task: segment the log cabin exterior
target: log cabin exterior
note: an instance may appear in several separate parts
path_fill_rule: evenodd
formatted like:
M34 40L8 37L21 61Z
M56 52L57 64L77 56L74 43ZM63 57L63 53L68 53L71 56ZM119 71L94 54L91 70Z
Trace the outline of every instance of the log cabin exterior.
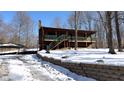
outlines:
M39 48L40 50L49 48L50 49L55 49L64 48L68 48L72 47L73 48L75 44L75 30L73 29L64 29L60 28L44 27L40 27L39 30ZM83 47L81 48L87 47L92 44L96 42L92 40L92 36L90 36L96 33L96 31L90 31L82 30L78 30L78 34L77 32L78 36L77 40L78 44L78 47Z

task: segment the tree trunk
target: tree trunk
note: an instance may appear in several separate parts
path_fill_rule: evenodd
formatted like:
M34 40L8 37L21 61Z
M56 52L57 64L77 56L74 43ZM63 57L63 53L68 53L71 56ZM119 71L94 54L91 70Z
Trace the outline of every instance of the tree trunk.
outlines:
M75 49L76 51L78 46L77 37L77 12L75 10Z
M109 48L109 53L114 54L116 54L114 50L112 38L112 30L111 17L112 12L111 11L107 11L106 14L107 23L108 31L108 36Z
M121 39L119 26L118 17L118 12L117 11L113 12L115 13L115 22L116 28L115 26L116 30L117 37L118 43L118 51L122 52L120 51L122 51Z

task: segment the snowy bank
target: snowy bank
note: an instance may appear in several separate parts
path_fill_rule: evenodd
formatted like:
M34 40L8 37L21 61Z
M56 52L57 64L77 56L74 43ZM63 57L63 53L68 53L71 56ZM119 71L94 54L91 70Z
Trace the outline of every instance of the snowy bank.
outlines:
M83 48L85 49L72 50L74 49L68 50L52 50L51 49L50 54L44 53L46 52L45 50L37 52L40 54L40 55L49 57L49 58L53 57L51 58L59 59L63 62L82 63L86 63L99 64L114 65L119 65L124 66L124 52L117 52L117 50L115 50L117 54L108 54L108 49L91 49Z
M108 49L80 49L78 50L54 50L50 51L50 54L45 53L45 51L40 51L37 55L43 59L44 61L48 61L52 63L66 68L73 72L78 74L84 76L96 79L97 80L113 81L118 80L124 80L124 53L122 52L117 52L117 54L108 54Z

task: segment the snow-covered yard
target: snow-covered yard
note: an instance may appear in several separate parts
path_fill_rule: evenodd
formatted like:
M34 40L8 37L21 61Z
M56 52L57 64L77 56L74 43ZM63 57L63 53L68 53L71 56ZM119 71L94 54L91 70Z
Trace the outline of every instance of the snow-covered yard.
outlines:
M78 75L69 71L69 70L59 66L57 66L48 62L42 61L42 60L37 58L36 55L5 55L7 56L3 55L5 56L0 56L0 67L4 65L5 67L6 65L6 70L8 70L6 74L1 74L3 71L4 73L4 68L1 73L0 72L0 80L4 80L17 81L43 81L41 80L50 81L72 81L77 80L84 81L89 80L87 81L91 80L95 80L90 78L89 78Z
M43 59L36 58L38 57L34 54L30 55L18 55L14 54L16 55L1 55L0 58L0 80L20 81L44 81L76 81L91 81L95 79L93 79L78 75L72 72L67 69L42 60ZM51 49L50 54L44 52L47 52L44 50L38 52L43 56L52 57L56 59L61 59L63 63L64 62L68 62L87 63L98 64L115 65L119 65L124 66L124 52L117 52L117 49L116 52L118 54L108 54L108 49L90 49L82 48L84 49L72 50L74 49L68 50L52 50Z
M52 50L51 49L50 54L45 53L46 51L44 50L39 52L39 54L41 54L43 56L52 57L56 59L60 59L64 62L76 62L81 63L81 62L85 63L100 64L105 64L109 65L107 64L116 65L122 65L120 66L124 65L124 52L117 52L117 50L115 50L117 54L108 54L108 49L93 49L81 48L83 49L73 50L75 49L67 50Z

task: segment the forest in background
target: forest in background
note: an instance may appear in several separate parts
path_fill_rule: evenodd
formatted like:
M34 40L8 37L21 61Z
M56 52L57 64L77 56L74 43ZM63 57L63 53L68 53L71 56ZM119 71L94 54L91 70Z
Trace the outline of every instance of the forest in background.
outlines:
M98 48L110 48L111 52L114 53L114 48L118 48L121 52L124 45L124 12L122 11L83 11L76 11L77 19L76 18L77 24L77 26L76 24L78 31L79 29L86 30L94 30L96 31L96 35L94 36L96 39L96 43L95 47ZM5 22L1 14L0 17L0 43L9 43L22 44L26 46L27 48L36 47L37 47L38 39L38 37L34 32L35 27L38 26L38 19L36 24L32 19L31 16L29 16L27 12L19 11L17 12L16 12L11 21L9 24ZM62 28L66 28L75 29L75 12L71 12L66 23L62 23L62 19L59 16L55 18L52 24L52 27ZM42 19L41 20L42 22Z
M31 17L29 16L27 12L17 11L19 12L16 12L12 19L10 23L6 23L3 18L1 14L0 19L0 43L8 43L21 44L27 47L28 48L33 48L37 46L38 38L37 39L37 34L34 33L34 30L35 24Z
M116 48L119 50L117 51L122 51L122 50L124 46L124 12L122 11L78 11L74 12L71 12L73 13L69 16L68 20L68 24L61 25L61 19L57 18L54 22L55 26L55 27L64 28L68 27L69 28L73 29L77 28L79 31L79 29L88 30L95 30L96 32L95 38L96 42L96 43L95 47L98 48L109 48L109 53L114 54L115 54L114 48ZM76 15L77 17L74 16ZM57 20L59 19L59 21ZM76 19L76 23L75 21ZM76 28L75 26L76 24Z

